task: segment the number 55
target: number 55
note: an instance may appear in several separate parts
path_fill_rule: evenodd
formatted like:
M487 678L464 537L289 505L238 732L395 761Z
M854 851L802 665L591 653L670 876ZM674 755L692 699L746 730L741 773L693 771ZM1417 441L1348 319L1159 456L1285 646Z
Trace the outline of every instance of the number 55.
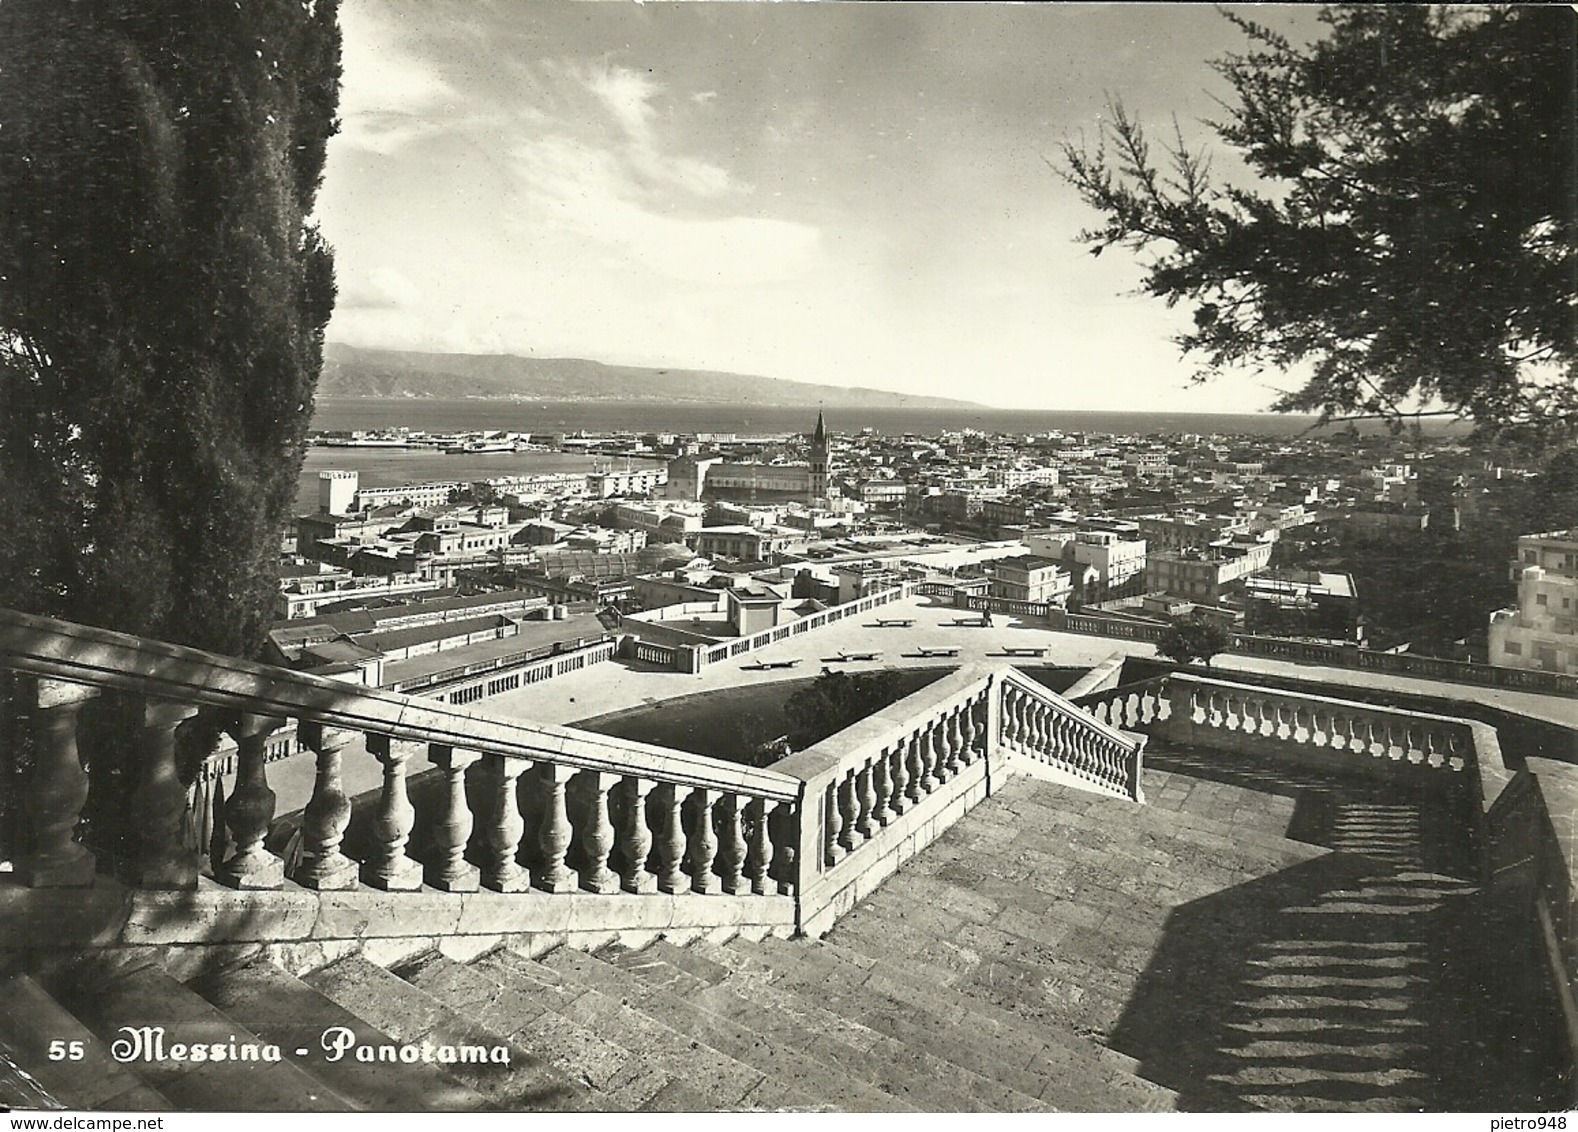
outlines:
M53 1061L59 1061L63 1060L78 1061L82 1060L85 1055L84 1043L78 1039L68 1042L61 1040L54 1040L49 1043L48 1058Z

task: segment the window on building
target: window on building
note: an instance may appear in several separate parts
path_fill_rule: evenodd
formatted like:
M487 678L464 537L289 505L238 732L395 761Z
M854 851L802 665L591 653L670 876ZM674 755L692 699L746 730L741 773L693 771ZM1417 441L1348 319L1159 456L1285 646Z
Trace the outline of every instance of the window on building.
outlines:
M1533 550L1524 550L1523 557L1525 564L1535 564L1537 561L1537 553Z
M1508 641L1504 643L1504 650L1506 654L1522 656L1522 647L1520 642Z
M1537 605L1543 607L1548 606L1548 595L1544 593L1537 593L1535 600Z

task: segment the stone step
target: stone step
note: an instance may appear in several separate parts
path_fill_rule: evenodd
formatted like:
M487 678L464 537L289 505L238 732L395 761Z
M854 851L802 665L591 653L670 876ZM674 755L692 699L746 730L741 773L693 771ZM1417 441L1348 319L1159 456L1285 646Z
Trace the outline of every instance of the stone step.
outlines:
M23 1066L37 1088L67 1108L79 1110L100 1109L119 1111L168 1111L172 1107L162 1096L110 1056L108 1048L29 976L15 975L0 981L0 1051L9 1050L17 1066ZM36 1107L39 1097L21 1081L20 1090L3 1098L10 1107ZM59 1041L68 1057L51 1057L51 1046Z
M765 1073L771 1080L793 1087L829 1110L846 1112L911 1111L915 1107L847 1072L835 1061L814 1056L799 1043L786 1041L752 1027L743 1016L746 1003L731 1004L735 1010L706 1009L680 983L691 978L648 950L635 951L615 946L599 950L595 957L635 977L641 1008L675 1029ZM720 997L712 1005L724 1005ZM675 982L673 989L663 983Z
M1031 1025L1021 1015L955 988L957 972L912 959L908 947L898 951L901 941L894 938L887 925L874 917L866 920L841 922L821 943L826 949L868 962L872 973L914 1000L917 1008L950 1019L962 1014L969 1016L969 1024L1010 1035L1022 1043L1066 1046L1073 1053L1091 1056L1112 1069L1129 1074L1138 1074L1139 1062L1103 1044L1094 1034L1087 1040Z
M132 1040L133 1033L163 1030L166 1058L143 1058L142 1048L128 1050L133 1060L122 1063L179 1111L293 1112L352 1112L364 1106L307 1070L292 1048L280 1048L281 1061L241 1060L229 1056L233 1044L243 1058L253 1046L260 1055L270 1042L155 965L121 966L76 965L56 971L45 983L46 989L105 1044ZM169 1059L168 1054L175 1045L217 1047L226 1055L224 1060Z
M670 1022L642 1008L646 989L635 976L584 951L563 946L542 957L541 965L560 975L565 982L588 991L571 1005L572 1017L601 1026L618 1025L629 1037L618 1040L633 1052L640 1052L672 1075L693 1084L704 1080L724 1096L721 1108L760 1111L814 1111L826 1107L820 1098L689 1034Z
M895 1108L905 1104L928 1111L1039 1109L1039 1102L977 1075L969 1075L971 1090L961 1090L952 1078L967 1075L957 1067L905 1048L895 1039L817 1005L814 1001L767 981L770 970L754 975L730 953L723 962L699 953L719 946L698 941L682 947L660 940L629 957L641 956L640 975L712 1013L724 1015L783 1044L797 1048L888 1094ZM614 956L613 961L624 964L624 957Z
M506 997L500 1003L529 1002L543 1012L527 1025L530 1032L556 1044L568 1060L590 1075L596 1088L625 1107L645 1111L708 1111L743 1108L743 1097L756 1083L738 1080L732 1066L726 1064L723 1078L715 1082L705 1076L707 1056L697 1057L688 1043L654 1047L651 1033L641 1025L633 1008L565 977L545 965L508 950L499 950L474 960L466 969L496 982Z
M385 1111L467 1111L487 1108L487 1097L447 1072L434 1061L404 1061L399 1046L419 1042L435 1027L425 1027L419 1034L406 1024L395 1031L363 1015L359 1009L326 992L323 978L309 983L262 959L200 976L187 984L204 998L263 1037L298 1055L302 1065L362 1109ZM336 1058L327 1049L331 1031L344 1034L356 1044ZM373 1060L362 1060L358 1053L367 1046Z
M353 955L308 976L308 983L355 1014L373 1022L403 1044L482 1048L489 1050L487 1063L440 1064L440 1072L485 1096L494 1107L540 1111L604 1111L589 1085L575 1074L569 1074L532 1046L515 1041L509 1032L448 1002L369 960ZM509 1064L500 1064L492 1059L498 1047L502 1047Z
M887 904L881 909L864 908L862 920L843 923L829 937L828 955L844 958L843 942L859 954L861 961L849 963L846 978L862 970L861 983L870 978L871 950L890 957L898 946L922 955L912 966L902 963L881 973L887 994L913 999L916 1007L944 1017L970 1012L1018 1017L1021 1024L1089 1037L1105 1037L1120 1016L1132 985L1093 959L1085 960L1043 940L1026 938L993 926L966 922L952 935L937 936L886 916ZM933 987L961 996L947 1003L918 989ZM929 960L940 957L948 961L946 966ZM977 1010L975 1002L995 1009ZM911 935L920 942L908 944Z
M1100 1077L1087 1072L1082 1079L1059 1084L1046 1074L1028 1067L1031 1053L964 1026L951 1026L937 1017L917 1012L912 1003L890 995L881 983L868 986L869 970L841 959L815 942L789 943L764 939L759 945L740 941L729 944L774 968L773 982L816 997L818 1001L886 1035L909 1049L924 1052L1033 1101L1036 1108L1063 1107L1085 1111L1130 1111L1157 1107L1153 1098L1141 1104L1121 1096ZM1095 1069L1094 1059L1087 1059L1086 1070ZM1006 1110L1011 1107L998 1100L993 1105Z
M433 951L395 965L394 973L452 1009L509 1038L512 1042L539 1051L539 1056L592 1091L598 1109L628 1111L647 1101L669 1083L668 1076L643 1067L634 1056L553 1011L562 996L538 981L511 977L491 962L463 964Z

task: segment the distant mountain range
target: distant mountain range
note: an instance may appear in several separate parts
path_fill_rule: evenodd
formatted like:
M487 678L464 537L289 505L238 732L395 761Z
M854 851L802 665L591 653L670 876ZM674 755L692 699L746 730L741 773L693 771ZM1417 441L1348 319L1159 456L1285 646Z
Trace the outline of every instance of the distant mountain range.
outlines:
M586 359L426 353L358 348L329 342L317 393L324 397L361 397L454 399L467 398L518 399L552 402L706 403L794 407L851 407L918 408L979 407L960 400L909 395L872 389L822 385L725 372L609 365Z

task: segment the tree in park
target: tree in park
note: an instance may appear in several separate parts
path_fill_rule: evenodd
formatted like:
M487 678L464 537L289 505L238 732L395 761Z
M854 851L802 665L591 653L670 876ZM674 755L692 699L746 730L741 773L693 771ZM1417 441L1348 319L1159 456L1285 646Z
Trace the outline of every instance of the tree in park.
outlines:
M1209 668L1212 658L1227 649L1232 637L1220 621L1193 615L1173 622L1157 641L1156 650L1159 655L1185 665L1199 659Z
M815 680L793 693L784 703L783 716L787 738L792 750L803 750L893 703L905 694L907 685L904 674L896 671L882 671L851 674L825 670Z
M1273 406L1279 411L1317 411L1326 419L1380 417L1396 424L1425 411L1473 420L1486 435L1543 434L1548 441L1578 435L1578 138L1578 19L1567 6L1460 7L1369 5L1325 8L1323 38L1303 47L1229 10L1222 14L1246 34L1249 49L1212 64L1233 91L1213 131L1241 157L1253 178L1214 174L1204 150L1191 149L1176 127L1173 141L1154 150L1141 123L1116 103L1098 141L1065 143L1058 171L1103 218L1080 236L1096 255L1117 246L1142 256L1145 293L1192 310L1193 328L1176 339L1186 355L1203 363L1196 379L1247 365L1308 376Z
M261 646L275 593L280 535L290 517L335 290L331 252L310 219L336 117L340 71L336 0L8 0L0 6L0 550L0 604L244 656Z

